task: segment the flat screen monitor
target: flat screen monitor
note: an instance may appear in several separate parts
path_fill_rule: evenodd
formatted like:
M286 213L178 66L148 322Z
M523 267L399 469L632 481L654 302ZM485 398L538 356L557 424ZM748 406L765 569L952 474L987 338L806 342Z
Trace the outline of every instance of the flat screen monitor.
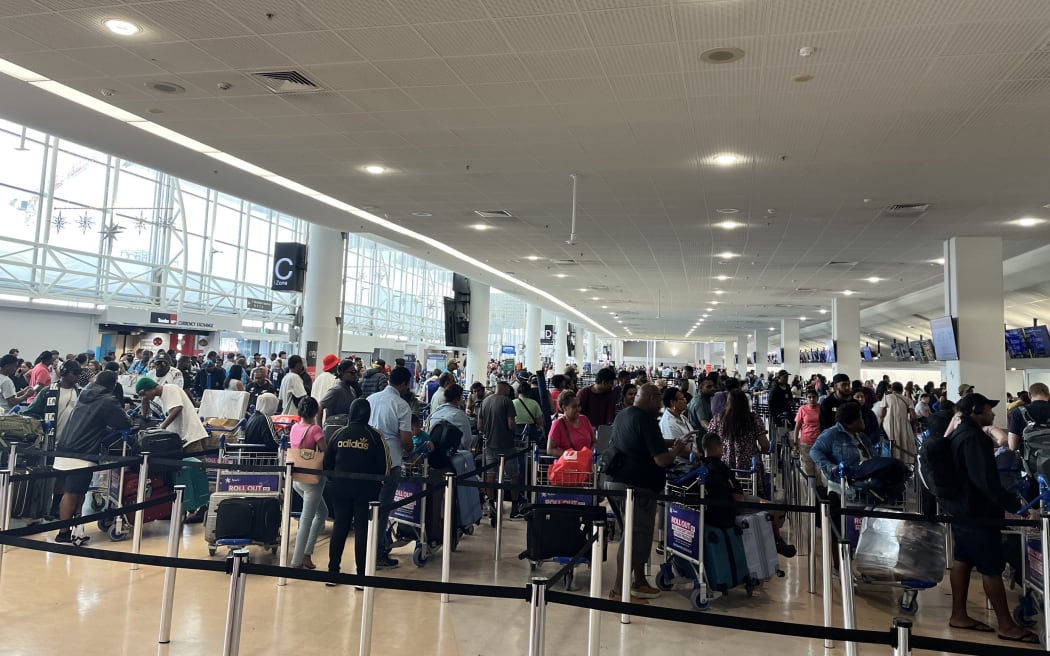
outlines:
M933 361L937 359L935 349L932 340L923 339L920 343L923 354L926 361Z
M1014 329L1006 329L1005 336L1006 349L1010 358L1016 359L1030 357L1028 345L1025 334L1025 330L1020 328Z
M1025 328L1024 332L1032 357L1044 358L1045 357L1050 357L1050 334L1046 325L1038 325L1031 327Z
M862 357L865 362L873 362L873 357L872 352L869 345L865 345L862 350Z
M917 342L910 342L909 348L912 359L917 362L926 362L927 360L922 348L921 342L915 341Z
M898 361L910 361L911 355L908 346L904 343L896 343L893 347L894 358Z
M954 361L959 360L955 329L952 317L947 316L929 320L934 350L939 360L946 361Z

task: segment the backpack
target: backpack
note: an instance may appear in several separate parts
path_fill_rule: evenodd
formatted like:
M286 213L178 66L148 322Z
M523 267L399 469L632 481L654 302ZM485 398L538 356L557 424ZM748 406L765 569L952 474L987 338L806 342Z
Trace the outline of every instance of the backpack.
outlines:
M1023 448L1023 462L1027 471L1034 476L1043 476L1050 479L1050 425L1043 423L1036 422L1026 407L1022 406L1019 409L1026 423L1025 427L1022 432Z
M441 421L431 426L429 433L431 441L434 445L434 450L429 455L429 463L431 467L447 469L452 467L451 458L460 448L462 437L462 431L448 421Z
M928 433L918 448L917 459L917 467L921 481L926 489L938 499L953 500L959 499L962 495L962 490L958 483L958 479L950 439L942 435L936 436Z

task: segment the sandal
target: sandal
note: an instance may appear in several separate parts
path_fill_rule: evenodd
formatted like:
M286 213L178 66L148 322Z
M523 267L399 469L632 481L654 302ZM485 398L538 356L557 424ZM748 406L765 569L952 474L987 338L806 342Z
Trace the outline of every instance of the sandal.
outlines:
M1016 637L1005 636L1001 634L997 634L998 639L1005 641L1022 643L1027 644L1040 644L1040 639L1038 635L1030 631L1025 631L1023 635Z
M964 630L969 630L984 633L989 633L995 631L989 626L982 622L975 620L973 624L962 626L949 623L949 627L953 629Z

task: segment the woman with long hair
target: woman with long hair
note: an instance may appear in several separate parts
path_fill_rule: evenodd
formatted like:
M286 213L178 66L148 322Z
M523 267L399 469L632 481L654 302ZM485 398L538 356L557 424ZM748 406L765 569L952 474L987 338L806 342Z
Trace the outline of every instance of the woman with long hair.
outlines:
M617 403L615 411L617 415L625 409L625 408L633 406L637 393L637 386L632 383L627 383L621 388L619 401Z
M291 566L297 568L316 569L311 557L318 536L323 529L328 515L328 508L323 496L325 481L321 474L296 473L292 475L294 491L302 497L303 503ZM299 403L300 421L291 427L289 439L288 460L297 467L320 470L326 445L323 430L319 424L319 405L316 399L308 397Z
M769 450L769 441L766 430L760 418L751 411L750 404L746 393L739 389L729 392L726 405L722 413L711 420L708 432L717 434L721 438L723 446L723 460L732 469L749 470L752 466L752 459Z

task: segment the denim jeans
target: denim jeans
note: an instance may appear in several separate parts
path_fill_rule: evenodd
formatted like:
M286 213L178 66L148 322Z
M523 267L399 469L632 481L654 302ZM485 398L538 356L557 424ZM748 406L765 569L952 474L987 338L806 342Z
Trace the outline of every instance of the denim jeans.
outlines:
M293 489L304 499L294 551L291 562L292 567L301 565L305 555L312 555L318 535L323 529L328 515L328 508L323 497L325 482L323 478L319 483L311 484L293 480Z
M390 467L390 480L384 482L380 491L379 500L382 507L390 504L394 501L395 493L401 477L402 466ZM382 542L380 552L382 554L388 554L391 549L391 543L390 534L388 530L390 511L380 513L381 536Z

